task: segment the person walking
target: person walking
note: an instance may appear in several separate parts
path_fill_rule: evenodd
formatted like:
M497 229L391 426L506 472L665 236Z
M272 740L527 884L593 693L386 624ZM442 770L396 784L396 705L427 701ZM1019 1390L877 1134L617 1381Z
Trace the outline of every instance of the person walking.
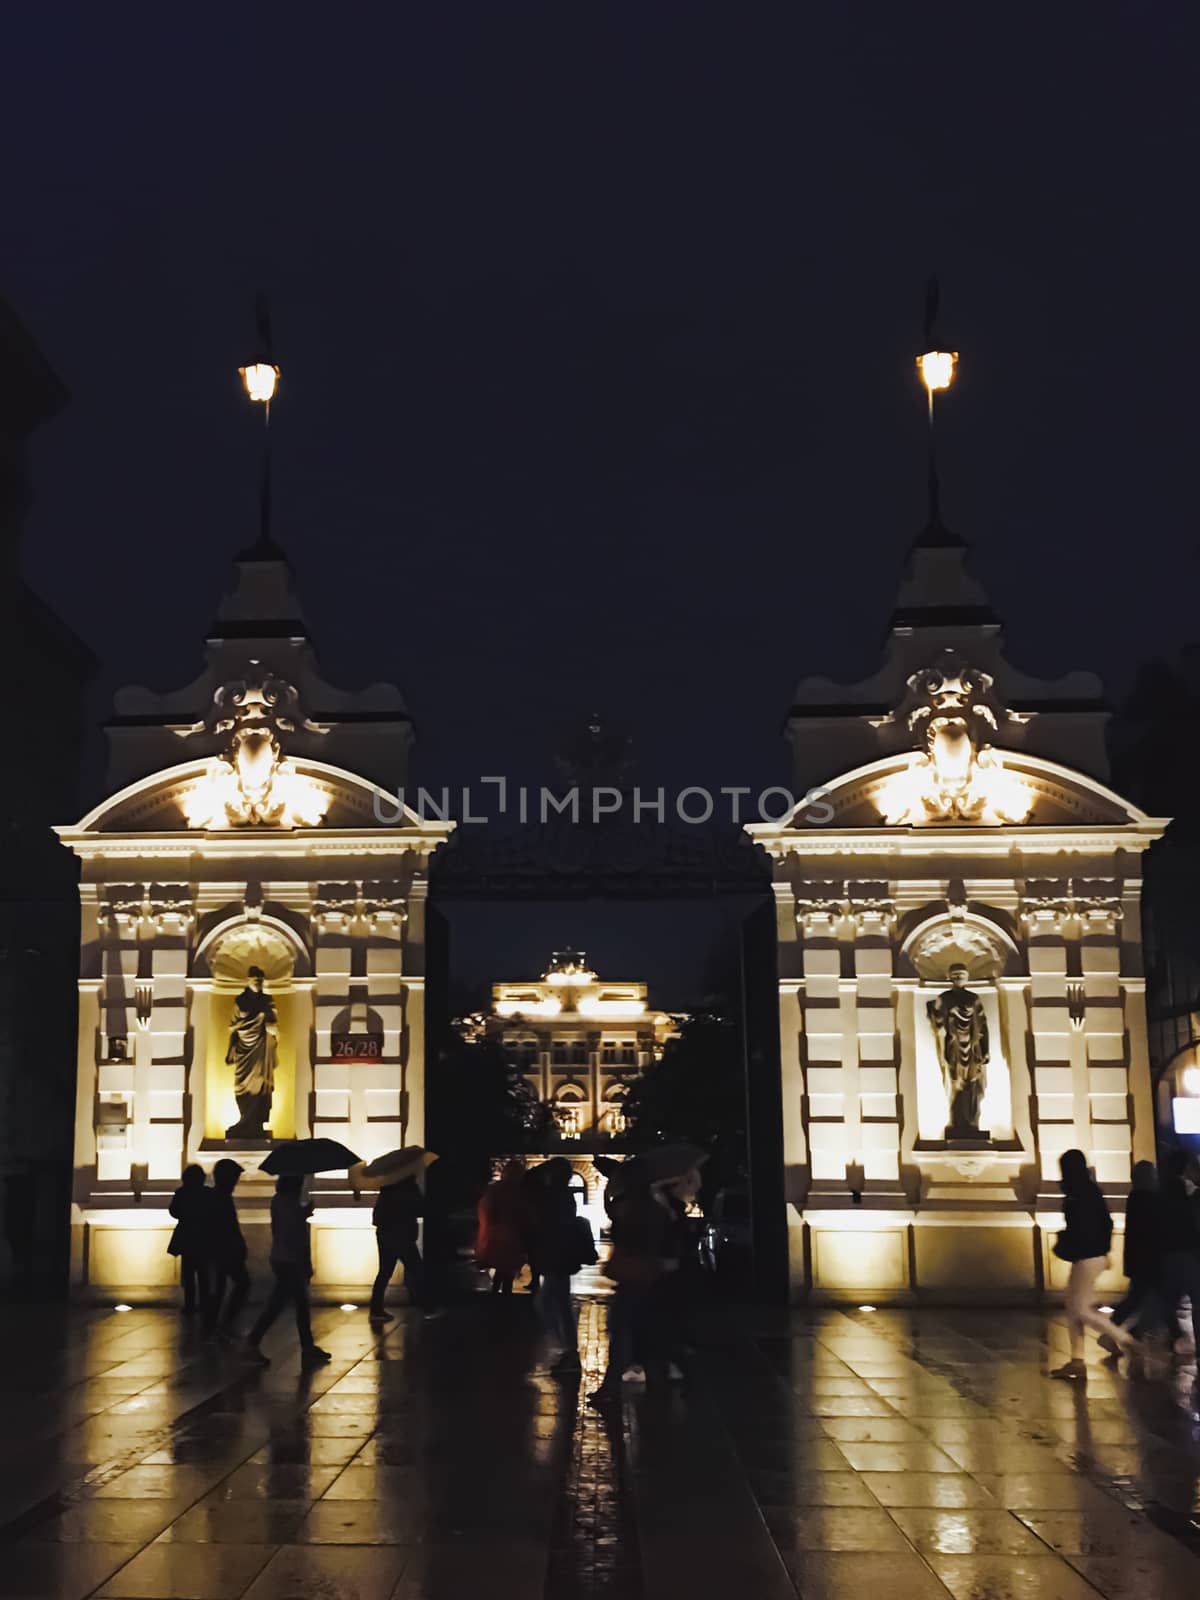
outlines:
M607 1310L608 1358L604 1379L588 1398L597 1407L619 1401L622 1383L641 1385L646 1383L647 1337L650 1332L650 1355L654 1353L648 1314L651 1294L664 1269L660 1250L665 1221L664 1207L655 1200L647 1183L629 1177L615 1190L611 1181L605 1203L611 1219L612 1250L604 1273L615 1285Z
M1177 1148L1168 1153L1164 1162L1166 1177L1163 1189L1163 1207L1164 1223L1163 1246L1164 1287L1169 1308L1177 1315L1180 1300L1185 1296L1190 1300L1194 1347L1200 1357L1200 1197L1195 1183L1189 1173L1189 1157L1185 1150Z
M571 1295L571 1278L585 1264L594 1264L598 1256L588 1219L579 1215L570 1188L574 1170L565 1158L555 1157L541 1166L538 1239L543 1277L541 1303L543 1322L549 1337L558 1344L558 1355L550 1370L567 1377L581 1371L575 1310Z
M250 1290L250 1280L246 1265L247 1247L240 1227L234 1193L243 1170L240 1164L230 1158L223 1158L214 1165L212 1189L208 1191L206 1226L209 1264L209 1301L205 1315L206 1335L236 1336L236 1323Z
M691 1311L689 1257L692 1252L692 1238L687 1219L688 1207L700 1190L700 1173L694 1169L680 1177L652 1185L652 1195L665 1214L660 1233L658 1248L662 1271L649 1292L646 1312L647 1334L647 1359L671 1381L681 1381L684 1375L681 1363Z
M1084 1152L1070 1148L1060 1156L1061 1185L1064 1195L1064 1230L1058 1235L1054 1249L1056 1256L1070 1264L1066 1297L1071 1359L1051 1372L1052 1377L1085 1382L1088 1373L1083 1358L1086 1326L1110 1336L1120 1349L1128 1349L1134 1344L1130 1334L1111 1319L1094 1309L1094 1284L1106 1266L1112 1236L1112 1222L1108 1207L1088 1168Z
M1140 1161L1134 1165L1131 1176L1131 1190L1126 1203L1123 1260L1124 1270L1129 1283L1127 1292L1111 1314L1113 1322L1129 1329L1140 1341L1146 1329L1157 1324L1166 1326L1171 1344L1179 1337L1180 1331L1174 1308L1167 1305L1163 1243L1166 1226L1164 1203L1155 1166L1151 1161ZM1120 1354L1120 1346L1111 1333L1104 1332L1098 1341L1113 1355Z
M476 1259L479 1265L492 1271L491 1291L494 1295L511 1296L514 1281L526 1261L527 1242L532 1226L531 1210L525 1186L525 1168L519 1160L509 1160L503 1167L500 1178L489 1186L479 1202Z
M547 1201L547 1191L545 1185L547 1163L541 1163L526 1170L523 1182L526 1205L524 1244L529 1271L528 1292L531 1296L538 1296L545 1270L543 1260L543 1232Z
M181 1181L169 1204L169 1213L177 1222L167 1249L169 1254L179 1259L184 1300L183 1315L190 1316L206 1311L209 1299L208 1214L210 1197L203 1168L193 1163L183 1170Z
M306 1202L303 1176L285 1175L277 1178L276 1191L271 1203L271 1247L270 1262L275 1281L265 1305L246 1340L245 1356L258 1365L269 1365L269 1359L260 1349L261 1340L286 1306L291 1304L294 1310L302 1351L302 1365L307 1369L326 1364L331 1360L329 1353L316 1346L312 1335L308 1288L312 1273L308 1223L313 1207Z
M377 1241L378 1269L371 1295L369 1319L372 1325L380 1328L394 1319L385 1307L386 1292L397 1264L403 1265L405 1287L409 1304L421 1308L428 1317L432 1315L427 1300L427 1286L423 1262L418 1243L419 1220L424 1210L424 1196L418 1180L414 1175L381 1189L372 1212Z

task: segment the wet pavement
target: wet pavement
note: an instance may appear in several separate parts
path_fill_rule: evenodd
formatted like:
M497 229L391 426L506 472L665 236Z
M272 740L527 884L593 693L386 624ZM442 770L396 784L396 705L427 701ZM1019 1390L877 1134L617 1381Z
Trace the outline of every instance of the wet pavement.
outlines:
M1067 1352L1062 1317L1015 1311L724 1313L705 1320L687 1387L630 1394L619 1414L600 1416L585 1400L603 1365L603 1301L583 1302L584 1385L557 1383L542 1366L531 1303L522 1296L467 1305L432 1323L402 1311L387 1336L373 1336L362 1311L319 1310L316 1333L335 1361L312 1375L301 1374L292 1331L281 1324L267 1343L271 1367L249 1370L227 1349L202 1345L176 1312L3 1308L0 1417L0 1596L166 1600L560 1600L860 1600L874 1589L894 1600L1195 1600L1200 1593L1200 1429L1187 1372L1152 1381L1096 1363L1082 1389L1046 1377Z

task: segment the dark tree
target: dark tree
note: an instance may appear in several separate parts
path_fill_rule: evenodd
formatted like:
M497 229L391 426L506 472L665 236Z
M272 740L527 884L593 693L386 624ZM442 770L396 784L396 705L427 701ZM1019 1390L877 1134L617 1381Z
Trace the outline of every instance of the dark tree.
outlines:
M487 1038L469 1039L452 1029L427 1080L428 1143L440 1156L437 1168L442 1185L458 1200L472 1200L487 1184L492 1162L497 1156L519 1154L545 1145L551 1114L519 1071L508 1063L497 1041Z
M627 1127L621 1143L634 1152L663 1142L682 1141L696 1144L710 1153L703 1175L706 1192L744 1177L746 1142L745 1084L739 1030L732 1021L711 1014L688 1018L677 1038L668 1042L660 1060L647 1070L630 1091L625 1103Z

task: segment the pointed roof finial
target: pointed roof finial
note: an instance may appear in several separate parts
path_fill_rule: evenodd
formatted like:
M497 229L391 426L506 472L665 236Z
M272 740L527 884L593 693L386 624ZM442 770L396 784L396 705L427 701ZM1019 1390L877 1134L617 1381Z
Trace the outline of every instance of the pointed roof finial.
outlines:
M239 369L250 402L264 406L264 420L260 488L260 525L257 541L244 553L247 558L261 560L282 559L282 552L271 536L271 445L270 422L271 403L278 385L280 369L274 362L269 303L266 292L261 290L256 294L255 309L257 348L254 362Z
M940 490L935 447L935 394L950 387L954 379L958 352L940 348L934 332L940 298L938 278L931 274L926 287L924 326L924 350L917 358L917 368L928 397L929 434L928 451L928 520L926 529L918 542L924 544L956 544L960 542L945 527L941 519Z

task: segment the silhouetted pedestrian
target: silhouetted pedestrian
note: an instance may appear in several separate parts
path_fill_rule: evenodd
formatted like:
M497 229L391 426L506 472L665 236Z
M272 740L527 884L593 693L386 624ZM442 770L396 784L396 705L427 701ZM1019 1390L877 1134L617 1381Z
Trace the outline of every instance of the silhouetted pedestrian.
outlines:
M527 1244L532 1225L532 1215L525 1187L525 1169L521 1161L511 1160L504 1165L500 1178L489 1186L479 1202L476 1259L479 1265L492 1270L491 1293L498 1295L511 1295L514 1280L519 1274L526 1260Z
M1064 1230L1058 1235L1054 1249L1058 1258L1071 1263L1066 1295L1071 1359L1050 1374L1057 1378L1085 1380L1088 1373L1083 1359L1085 1328L1090 1325L1098 1334L1108 1334L1121 1348L1129 1348L1133 1342L1127 1331L1094 1308L1094 1284L1106 1266L1112 1233L1112 1222L1108 1207L1089 1170L1084 1152L1070 1148L1060 1156L1061 1185L1064 1193Z
M250 1290L250 1280L246 1265L247 1247L240 1227L234 1193L243 1170L239 1163L229 1158L223 1158L214 1165L212 1190L206 1191L208 1202L206 1222L209 1264L209 1298L205 1320L208 1334L220 1332L228 1336L236 1335L236 1323Z
M418 1243L419 1221L424 1209L424 1196L417 1178L410 1177L381 1189L372 1212L378 1250L378 1271L373 1287L370 1305L370 1322L379 1327L392 1320L384 1304L388 1286L398 1263L403 1266L405 1288L409 1303L430 1314L424 1265Z
M541 1163L526 1170L523 1182L526 1204L526 1228L524 1242L529 1269L528 1293L534 1297L539 1293L545 1269L542 1258L542 1240L544 1213L546 1202L545 1174L547 1163Z
M571 1278L585 1264L594 1264L597 1258L593 1236L587 1218L579 1216L570 1186L574 1172L566 1158L556 1157L537 1168L542 1181L537 1202L539 1251L543 1274L541 1305L543 1321L549 1336L558 1343L559 1353L552 1370L567 1375L580 1372L576 1315L571 1295Z
M180 1186L176 1189L169 1206L169 1214L177 1220L167 1251L180 1260L182 1286L184 1298L183 1313L189 1316L206 1309L209 1297L208 1214L210 1197L203 1168L193 1163L184 1169Z
M603 1381L589 1398L597 1404L618 1400L622 1383L640 1385L646 1383L646 1360L653 1351L653 1333L648 1325L650 1297L663 1272L661 1246L665 1220L664 1209L653 1197L647 1184L640 1181L622 1181L617 1189L611 1181L605 1203L611 1219L612 1250L604 1273L616 1285L607 1307L608 1360Z
M1124 1270L1129 1282L1128 1290L1112 1314L1114 1322L1129 1328L1140 1339L1148 1327L1165 1325L1171 1344L1179 1337L1179 1324L1173 1307L1168 1307L1164 1274L1164 1237L1166 1229L1165 1208L1154 1163L1140 1160L1134 1167L1131 1176L1131 1189L1126 1203L1123 1260ZM1121 1352L1118 1344L1107 1331L1099 1341L1114 1354Z
M1165 1292L1170 1309L1176 1312L1182 1296L1190 1300L1194 1345L1200 1357L1200 1208L1196 1184L1189 1175L1189 1158L1186 1150L1176 1149L1168 1153L1164 1162L1166 1177L1163 1187L1164 1215L1163 1255Z
M302 1350L302 1361L305 1368L326 1364L332 1357L315 1345L312 1334L308 1287L312 1274L308 1222L314 1208L305 1199L303 1177L286 1175L278 1177L271 1205L272 1240L270 1262L275 1281L265 1306L246 1339L246 1357L260 1365L269 1365L269 1359L260 1349L261 1340L287 1304L293 1306Z
M692 1236L687 1217L688 1207L699 1192L700 1174L694 1169L678 1178L652 1185L652 1195L665 1214L659 1236L658 1248L662 1271L649 1292L646 1309L645 1362L672 1381L680 1381L684 1376L681 1364L691 1310L691 1274L688 1269L692 1245Z

